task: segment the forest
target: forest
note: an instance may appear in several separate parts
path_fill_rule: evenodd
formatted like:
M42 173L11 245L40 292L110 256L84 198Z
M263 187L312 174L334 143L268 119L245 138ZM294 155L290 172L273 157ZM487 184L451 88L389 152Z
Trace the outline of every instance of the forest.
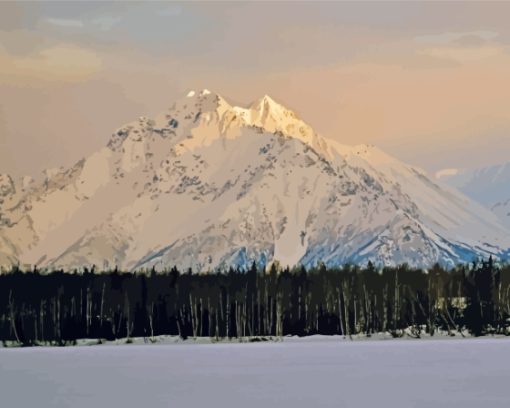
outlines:
M280 269L276 264L266 270L253 264L247 272L232 268L226 272L194 273L173 268L162 272L147 270L133 272L88 270L68 272L62 271L25 271L15 268L0 275L0 339L4 345L71 345L84 338L103 340L142 338L153 342L158 335L176 335L184 339L205 336L215 340L230 338L250 341L291 335L336 334L348 337L385 332L395 337L409 336L419 338L425 333L432 336L440 330L452 335L477 336L492 334L510 334L510 266L496 264L491 258L448 269L435 265L427 270L412 268L404 264L396 267L375 268L370 261L366 267L347 265L337 268L329 268L323 265L307 269L301 267Z

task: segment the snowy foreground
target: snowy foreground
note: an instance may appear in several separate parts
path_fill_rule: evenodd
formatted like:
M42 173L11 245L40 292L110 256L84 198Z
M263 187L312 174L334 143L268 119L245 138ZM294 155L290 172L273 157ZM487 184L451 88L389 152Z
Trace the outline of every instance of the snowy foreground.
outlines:
M15 407L161 407L257 407L371 407L438 407L510 407L510 395L507 384L510 377L510 341L502 338L418 340L340 341L334 338L317 337L302 339L287 339L283 342L200 344L163 344L50 348L14 348L0 349L0 406Z

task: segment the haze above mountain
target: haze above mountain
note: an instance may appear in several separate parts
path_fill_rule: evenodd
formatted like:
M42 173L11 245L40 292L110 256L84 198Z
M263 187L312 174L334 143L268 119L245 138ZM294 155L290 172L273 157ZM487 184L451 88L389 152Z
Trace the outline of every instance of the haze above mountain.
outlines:
M103 148L69 168L45 171L44 180L14 179L7 175L0 176L0 264L22 263L51 268L77 268L94 264L101 268L117 267L127 270L153 267L159 270L173 266L201 271L232 266L245 267L251 263L313 266L320 262L330 265L373 262L380 265L392 265L405 262L415 266L429 266L435 262L449 265L491 255L503 259L509 257L510 235L493 213L451 188L430 179L425 172L401 162L371 145L346 146L322 137L290 110L266 95L247 107L232 106L219 95L204 90L193 91L155 118L143 117L118 129Z

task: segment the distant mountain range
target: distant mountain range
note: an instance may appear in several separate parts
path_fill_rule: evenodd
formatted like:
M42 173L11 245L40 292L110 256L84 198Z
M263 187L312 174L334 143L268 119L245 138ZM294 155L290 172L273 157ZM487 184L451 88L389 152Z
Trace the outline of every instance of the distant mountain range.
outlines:
M322 137L290 110L266 96L245 108L231 105L219 95L204 90L190 93L166 111L152 119L143 117L116 130L105 147L67 169L48 170L39 182L27 177L18 180L4 174L0 176L0 264L6 266L17 263L68 269L94 265L100 268L118 267L127 270L154 267L158 270L175 265L182 269L204 271L232 266L245 267L252 263L312 266L321 261L330 266L350 263L392 265L406 262L414 266L429 266L436 262L449 265L491 255L501 259L509 258L510 234L494 213L450 187L428 177L424 171L401 162L373 146L347 146Z
M472 170L458 170L440 173L438 178L442 181L458 189L472 199L488 207L500 218L507 228L510 228L510 161L502 164L480 168Z

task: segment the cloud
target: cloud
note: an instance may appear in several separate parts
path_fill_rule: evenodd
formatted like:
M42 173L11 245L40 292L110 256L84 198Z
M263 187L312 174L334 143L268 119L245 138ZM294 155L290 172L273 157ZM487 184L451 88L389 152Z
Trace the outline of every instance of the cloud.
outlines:
M70 44L60 44L45 48L24 56L14 55L9 53L0 47L0 83L4 82L9 83L16 82L25 85L27 80L48 81L58 81L73 82L85 80L102 69L102 60L96 52Z
M116 25L122 20L121 17L117 16L100 15L94 18L82 20L76 19L50 18L44 19L45 22L55 26L67 28L84 28L88 27L91 28L93 27L105 31L109 30Z
M460 170L457 168L446 168L441 170L440 170L435 173L435 178L438 179L445 178L459 174Z
M506 53L504 45L498 41L501 37L499 33L492 31L477 30L479 31L453 32L446 32L438 34L414 37L414 43L423 44L423 48L416 48L416 55L429 57L433 58L462 64L475 62L493 58Z
M460 32L448 32L437 34L418 36L413 39L418 43L429 44L449 44L458 42L463 40L467 38L470 39L476 39L484 41L489 41L496 38L500 35L493 31L486 31L478 30L480 31Z
M120 17L105 16L101 16L91 20L92 24L99 27L101 30L105 30L105 31L109 30L121 21Z
M426 49L417 50L417 53L422 55L455 61L461 63L465 63L474 62L491 58L505 53L504 49L500 47L494 46L468 47L454 47L444 46L446 47L424 48Z
M81 20L73 19L51 18L46 18L45 21L50 24L53 25L62 27L79 28L83 28L84 24Z

